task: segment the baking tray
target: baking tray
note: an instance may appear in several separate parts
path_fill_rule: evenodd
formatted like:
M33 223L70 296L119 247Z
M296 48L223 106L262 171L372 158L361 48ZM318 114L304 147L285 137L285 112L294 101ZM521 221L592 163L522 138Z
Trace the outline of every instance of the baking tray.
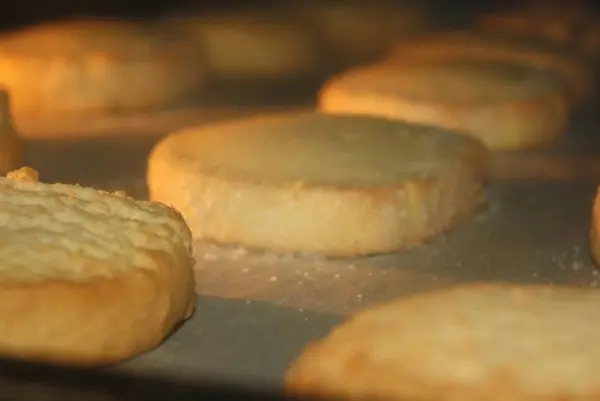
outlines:
M114 368L121 371L191 380L204 379L244 384L265 388L279 388L285 368L306 343L325 334L349 314L378 302L460 282L487 281L566 283L587 287L600 286L600 276L589 255L588 234L596 182L600 180L600 139L594 135L599 124L594 109L589 107L578 111L564 139L549 149L497 154L493 160L493 178L487 191L488 205L455 229L405 253L350 259L327 259L319 256L252 252L236 247L196 241L198 302L196 315L157 349ZM264 101L258 106L239 103L234 107L211 105L182 108L144 115L115 117L110 119L60 121L56 126L38 121L36 129L22 130L26 141L27 163L40 170L42 179L89 185L108 190L123 190L138 198L146 198L145 172L148 154L156 142L170 131L192 124L200 124L252 114L313 108L310 97L290 102Z

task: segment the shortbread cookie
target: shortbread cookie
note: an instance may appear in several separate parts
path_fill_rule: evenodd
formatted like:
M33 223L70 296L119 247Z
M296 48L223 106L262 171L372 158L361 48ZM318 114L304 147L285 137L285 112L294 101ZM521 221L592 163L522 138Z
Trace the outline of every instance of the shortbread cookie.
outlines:
M190 232L179 212L161 204L145 201L136 201L121 194L64 184L46 184L37 182L37 172L24 167L0 179L0 234L3 239L0 255L0 355L30 360L73 364L102 365L124 360L157 346L174 328L177 324L191 315L195 304L192 248Z
M599 186L594 202L593 207L590 236L590 247L591 253L595 262L600 265L600 188Z
M166 106L183 99L201 86L205 79L204 63L195 54L193 44L162 28L148 24L108 20L68 20L32 26L0 36L0 86L10 91L15 115L74 113L109 113Z
M600 290L573 287L482 284L461 286L413 296L363 311L336 329L327 337L308 346L291 367L286 378L287 391L294 394L327 396L344 400L410 400L463 401L506 400L517 401L600 400L600 348L598 344L600 325L595 317L600 306Z
M517 65L478 61L451 61L418 63L413 60L406 63L397 62L392 65L378 65L359 68L348 71L330 79L320 91L318 106L320 111L331 114L358 114L379 116L417 123L428 124L462 132L480 139L491 149L511 149L535 147L549 144L562 134L566 125L568 95L565 91L564 82L556 75Z
M543 40L524 38L520 39L474 31L450 31L437 34L425 35L399 43L392 51L389 58L390 62L399 61L404 62L415 59L433 61L458 60L467 58L526 65L537 70L554 72L564 77L576 102L582 101L589 97L595 85L593 68L589 62L577 52L571 51L568 47L557 45Z
M290 11L304 21L308 29L314 29L318 35L329 48L336 60L344 64L362 62L372 60L384 55L396 40L426 30L431 23L424 2L409 0L390 2L367 2L359 0L342 2L320 1L305 1L295 2Z
M168 20L183 30L189 37L197 42L199 47L205 54L210 70L214 77L222 79L270 79L291 78L312 75L318 67L318 40L289 19L275 13L257 11L244 13L236 12L204 13L187 12L171 16Z
M521 37L537 37L571 46L589 55L596 56L600 50L597 46L600 42L599 20L600 14L592 8L582 3L563 2L559 3L554 2L550 5L542 4L506 11L483 14L477 22L477 26L484 30L501 33L507 35Z
M15 129L13 124L10 107L10 101L8 93L5 91L0 89L0 174L4 175L10 171L15 169L21 166L22 160L23 146L22 141Z
M309 113L291 113L233 121L189 129L167 137L155 147L149 158L148 183L151 198L175 207L182 212L195 237L216 242L237 244L251 248L290 252L306 252L337 256L348 256L399 251L420 243L449 227L468 214L483 201L483 182L487 166L487 154L480 142L434 128L409 125L382 119L354 116L340 117Z

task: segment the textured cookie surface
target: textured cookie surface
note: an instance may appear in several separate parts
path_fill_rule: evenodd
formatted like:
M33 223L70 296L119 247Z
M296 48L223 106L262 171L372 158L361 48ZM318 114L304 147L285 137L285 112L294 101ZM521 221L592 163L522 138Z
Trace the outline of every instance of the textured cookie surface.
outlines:
M513 38L489 33L468 31L450 31L442 33L421 36L399 43L390 54L389 61L423 60L436 61L468 59L476 59L525 65L538 70L557 73L564 78L575 101L585 100L594 86L594 76L592 68L588 61L577 52L571 50L565 46L556 45L550 42L533 38Z
M180 13L169 18L170 22L184 30L192 40L197 42L200 50L204 52L211 73L215 78L230 79L262 79L289 78L313 74L318 65L318 48L316 39L291 20L279 14L258 11L245 13L224 12L216 13Z
M598 343L600 327L595 318L600 302L600 294L597 290L565 287L484 284L457 287L419 295L364 311L336 329L327 337L308 346L291 366L286 379L286 387L290 393L337 396L341 399L456 401L506 400L519 401L600 400L600 350Z
M19 358L80 364L105 364L119 361L148 350L159 344L177 324L191 315L195 303L191 234L182 217L174 210L158 203L137 201L124 196L71 185L39 183L30 169L20 169L0 180L0 235L3 245L0 252L0 354Z
M291 113L229 122L185 130L168 137L158 144L149 157L148 184L151 198L180 209L195 237L227 243L236 243L252 248L297 252L315 252L338 256L396 251L421 242L448 227L457 219L470 213L482 200L482 178L486 175L487 153L479 142L430 127L412 126L382 119L354 116L340 117L309 113Z
M320 111L332 114L358 114L379 116L417 123L427 124L463 132L482 140L489 148L500 149L523 148L544 145L551 142L563 132L567 117L567 94L562 80L554 74L542 72L521 65L472 60L446 60L442 62L412 62L375 65L353 69L331 78L320 91L318 105Z
M0 86L10 91L15 114L50 114L76 112L110 113L168 105L180 100L199 87L204 82L205 68L203 61L196 59L193 44L169 32L164 28L132 22L105 20L67 20L36 25L0 35Z

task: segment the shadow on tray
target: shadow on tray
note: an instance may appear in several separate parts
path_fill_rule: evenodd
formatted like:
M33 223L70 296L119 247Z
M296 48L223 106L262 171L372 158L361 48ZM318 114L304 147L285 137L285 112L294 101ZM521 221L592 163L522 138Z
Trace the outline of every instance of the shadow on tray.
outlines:
M74 400L99 401L176 400L180 401L195 400L208 400L281 401L293 399L276 392L261 392L229 385L197 382L171 381L155 378L118 374L111 372L33 364L12 360L0 359L0 400L13 401L69 401Z

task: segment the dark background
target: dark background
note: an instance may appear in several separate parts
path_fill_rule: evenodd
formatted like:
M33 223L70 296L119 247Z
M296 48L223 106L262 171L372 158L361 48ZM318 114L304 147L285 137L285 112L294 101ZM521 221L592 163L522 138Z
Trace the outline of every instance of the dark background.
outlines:
M311 1L321 2L326 0L188 0L1 0L0 5L0 29L13 27L30 23L78 15L136 18L151 18L171 9L187 5L194 5L209 9L227 9L252 6L275 7L286 2L300 1L304 2ZM518 5L519 0L428 0L436 4L436 8L443 13L446 10L468 10L472 12L488 9L501 8ZM591 1L598 6L600 0ZM343 0L328 0L332 1L345 1Z
M138 18L151 18L171 9L187 5L195 5L208 9L237 8L251 6L276 7L283 2L300 1L328 1L326 0L215 0L210 1L204 0L53 0L1 0L0 5L0 27L4 29L29 23L78 15ZM434 0L437 9L472 10L502 7L516 2L514 0L456 0L452 1ZM344 1L342 0L328 0L332 1Z

